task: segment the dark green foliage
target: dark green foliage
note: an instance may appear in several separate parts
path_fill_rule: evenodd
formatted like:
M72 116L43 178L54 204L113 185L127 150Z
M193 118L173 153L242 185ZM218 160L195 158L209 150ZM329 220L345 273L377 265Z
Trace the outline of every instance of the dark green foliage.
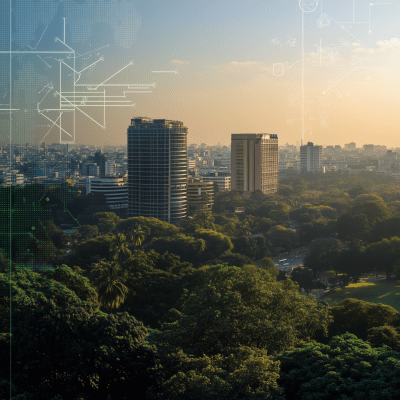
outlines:
M179 228L173 225L166 222L161 221L155 218L137 217L132 217L118 222L116 229L120 232L128 233L133 230L139 225L145 233L146 238L145 243L153 238L167 238L173 236L179 232Z
M223 214L221 213L231 212L231 213L235 211L236 207L242 207L244 204L244 200L242 195L235 191L226 191L224 192L220 192L215 195L213 207L213 213Z
M340 264L338 263L338 259L341 249L341 243L337 239L331 238L321 238L319 239L313 240L309 247L309 249L304 259L304 266L308 269L310 269L316 274L326 270L333 270L338 271Z
M356 197L365 193L369 193L370 191L369 189L361 185L358 185L351 187L348 191L349 196L353 199L357 198Z
M97 295L95 289L91 285L88 278L84 277L66 265L62 265L54 269L42 272L41 274L45 277L50 280L56 281L63 284L72 291L82 300L89 302L93 304L97 304Z
M279 363L272 361L265 350L253 349L246 347L232 349L231 354L225 356L221 355L209 356L205 355L197 358L189 357L182 352L165 355L162 360L163 366L160 371L163 375L163 384L158 388L152 388L148 398L155 400L166 400L170 399L179 400L213 400L217 399L236 400L265 400L269 399L284 400L283 392L276 383L279 376Z
M262 258L258 264L258 268L259 268L265 271L271 275L272 276L276 278L279 276L280 271L271 258L268 257Z
M347 275L355 283L357 283L362 274L372 271L373 267L370 262L367 261L363 250L363 248L354 243L354 245L347 249L340 252L336 259L336 267L334 269Z
M390 217L390 211L382 201L367 201L363 202L357 203L352 206L338 219L336 228L340 238L343 240L349 240L355 238L363 239L363 238L367 237L370 230L375 224Z
M330 309L330 313L333 317L333 322L330 326L329 331L329 338L347 332L357 335L357 337L363 340L366 340L368 335L368 329L376 327L380 327L386 325L392 325L397 317L398 313L393 307L387 305L371 303L351 298L350 298L343 301Z
M267 350L268 354L276 354L312 338L317 329L327 329L329 318L327 310L317 307L317 301L299 295L297 286L289 280L278 282L266 272L261 270L245 271L237 267L213 266L208 269L204 283L183 295L181 308L182 318L174 324L164 324L158 332L152 332L149 341L171 353L180 349L199 358L203 354L209 355L224 354L234 348L245 346Z
M129 399L134 386L138 398L143 398L145 391L152 382L152 374L146 370L155 366L155 349L145 343L147 331L142 324L126 313L110 315L95 311L96 308L89 303L81 300L64 285L32 272L20 272L14 275L11 281L12 309L12 354L11 363L13 384L16 390L13 396L27 392L32 400L50 399L60 395L63 400L90 399ZM10 302L9 295L9 276L0 275L0 304L1 316L0 355L3 365L10 365L9 323L8 318ZM0 369L1 398L7 398L9 391L4 391L9 377L7 369Z
M246 237L242 236L242 237L231 239L234 246L234 252L242 254L248 257L258 259L262 258L265 254L267 249L266 246L266 240L264 236L256 237Z
M335 226L336 220L328 220L322 219L320 220L316 220L312 222L302 223L298 228L298 232L300 239L301 245L308 245L312 241L316 239L332 237L332 236L335 231Z
M293 230L289 228L285 228L284 226L280 225L276 225L271 228L265 236L268 241L277 247L282 247L286 250L289 250L298 246L299 244L299 235Z
M242 267L247 264L251 264L252 260L248 257L244 255L227 251L216 259L212 260L207 260L204 264L210 265L225 264L229 266L236 266L241 268Z
M354 215L350 213L345 213L337 220L336 229L338 233L341 240L350 240L354 238L364 238L370 226L368 220L366 216L362 214L358 215Z
M171 237L155 238L143 248L146 250L150 250L151 249L161 254L167 251L179 256L182 260L187 261L198 259L202 256L206 248L206 242L201 238L195 238L191 236L187 236L182 234L177 234Z
M400 351L400 329L389 326L385 326L375 327L368 329L367 341L371 343L372 346L377 347L381 347L384 345L388 346L391 349L395 351Z
M282 223L286 222L289 218L289 214L290 208L286 203L280 202L275 199L273 200L271 199L261 205L257 204L252 207L251 205L246 209L246 213L255 217L260 218L270 218L278 223Z
M140 250L135 250L132 255L121 267L124 274L124 284L129 290L124 303L120 306L120 310L129 312L129 314L140 320L147 326L154 328L159 327L166 313L173 308L179 308L180 304L180 297L183 292L184 285L191 281L191 275L194 271L190 263L181 262L178 256L167 253L161 255L152 250L147 253ZM103 275L106 271L106 267L101 263L91 265L90 279L96 286L101 280Z
M305 268L299 267L295 267L290 275L292 280L298 284L300 289L304 289L307 295L311 290L316 289L326 289L326 284L322 281L316 277L312 270Z
M85 269L92 263L104 258L109 260L111 255L110 248L113 241L113 236L99 236L99 237L92 239L87 240L78 244L76 248L75 252L65 259L65 263L69 265L78 265Z
M305 400L334 399L352 400L359 399L379 400L383 399L394 400L400 398L400 354L383 348L374 349L367 343L351 334L348 333L334 337L327 345L318 343L311 343L304 345L300 348L290 351L278 356L276 360L281 362L280 378L278 382L283 388L287 399Z
M5 273L9 271L11 266L12 269L13 267L13 263L8 259L7 259L6 255L1 252L0 253L0 273Z
M374 225L369 234L369 242L377 242L385 238L390 238L396 236L400 236L400 217L395 217L393 218L387 219L379 222Z
M208 229L199 229L193 234L195 238L204 240L205 244L205 249L200 258L204 261L212 259L217 258L224 253L233 249L233 245L229 237L221 233Z
M120 219L115 213L109 212L98 212L93 215L94 224L98 226L99 232L104 235L110 232L114 232L115 231L117 226L120 221Z
M83 241L96 238L98 235L98 227L95 225L82 225L78 227L78 228L74 233L73 231L72 238L73 238L79 241Z
M123 304L129 291L124 282L126 279L124 275L120 273L120 268L117 262L113 261L112 263L102 263L104 268L96 286L96 290L98 295L98 300L102 307L111 312L115 311Z
M370 244L365 248L364 256L366 267L370 270L376 269L385 273L388 279L392 276L394 272L394 267L400 263L400 237L393 237L389 239L383 239L379 242Z
M331 291L333 291L340 288L343 291L345 287L349 285L351 278L346 275L341 275L339 276L331 277L327 279L327 282L326 287Z

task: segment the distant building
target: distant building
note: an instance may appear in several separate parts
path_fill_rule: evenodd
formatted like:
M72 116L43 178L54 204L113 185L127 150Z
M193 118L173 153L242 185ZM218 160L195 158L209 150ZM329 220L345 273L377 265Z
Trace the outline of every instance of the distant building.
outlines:
M236 190L246 192L251 192L259 190L266 194L274 193L277 191L278 177L278 139L277 135L261 133L263 134L231 134L231 182L232 190Z
M23 185L24 183L24 175L15 170L8 172L0 176L0 182L1 180L3 186L16 186Z
M387 150L387 152L386 157L391 159L393 160L397 160L398 158L398 152L394 152L391 150Z
M387 146L383 145L377 145L376 144L375 149L379 150L383 150L385 151L387 150Z
M220 173L211 173L209 174L211 175L202 177L203 181L206 182L210 182L217 183L218 187L218 190L222 192L231 190L231 176L222 176L218 174Z
M99 166L96 164L91 162L87 162L82 164L82 175L99 177Z
M313 173L320 172L321 170L322 146L314 146L313 142L308 142L307 145L300 146L300 172L309 172Z
M116 175L116 164L114 161L110 160L106 160L105 163L105 176L112 176Z
M187 214L187 129L182 122L162 119L138 118L133 118L127 132L128 138L128 188L129 202L128 213L129 217L137 216L152 217L174 224L178 223L185 219Z
M356 150L356 143L352 142L344 145L345 150Z
M363 145L363 150L367 152L370 152L374 150L374 145L372 144L367 144Z
M189 178L187 184L187 202L189 210L202 209L211 210L212 206L214 203L214 187L213 182L206 182L201 179L197 178Z
M104 153L103 155L101 150L97 152L96 153L94 157L94 161L99 167L99 176L102 177L106 176L106 167L107 157Z
M196 167L196 160L192 159L188 159L188 163L187 164L188 166L188 170L194 170Z

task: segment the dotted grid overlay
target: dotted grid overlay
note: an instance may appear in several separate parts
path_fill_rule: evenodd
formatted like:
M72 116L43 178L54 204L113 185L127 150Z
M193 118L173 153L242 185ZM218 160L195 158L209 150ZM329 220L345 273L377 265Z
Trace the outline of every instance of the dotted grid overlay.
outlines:
M48 144L58 141L53 131L49 132L57 118L47 113L51 121L45 120L37 109L59 108L59 98L57 94L60 84L59 64L61 58L71 67L71 54L60 54L70 49L74 51L76 57L86 51L90 52L95 47L105 47L111 44L117 47L118 51L131 48L141 24L140 17L135 13L133 1L36 1L26 0L12 1L12 15L10 19L10 2L2 0L0 4L0 51L5 52L0 54L0 105L5 110L0 111L0 146L15 146L10 163L10 155L1 154L0 166L9 171L16 156L25 157L25 146L17 147L27 143L39 145L44 142ZM80 225L69 212L68 205L72 199L71 189L67 184L57 191L50 187L21 185L21 186L0 186L0 252L15 262L18 268L27 267L31 268L46 264L54 250L46 224L53 221L56 210L69 216L64 219L76 226ZM51 171L51 166L47 166L33 151L26 163L25 176L42 176ZM93 33L93 27L100 24L108 26L113 39L106 43L95 43L90 37ZM110 71L110 67L103 67L100 62L95 68L88 68L85 74L85 79L89 77L95 83L100 82ZM76 63L76 70L82 70L94 61L93 57L82 57ZM10 70L10 29L10 22L12 26L12 66ZM62 165L68 170L68 154ZM74 75L69 71L69 77Z

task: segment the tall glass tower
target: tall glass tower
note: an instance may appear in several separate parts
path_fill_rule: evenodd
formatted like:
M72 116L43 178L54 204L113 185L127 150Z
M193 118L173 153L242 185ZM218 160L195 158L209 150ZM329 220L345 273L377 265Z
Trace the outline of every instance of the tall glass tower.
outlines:
M127 131L128 139L128 217L138 216L151 217L174 224L181 222L186 217L187 209L187 129L182 122L162 119L154 119L139 117L132 119Z

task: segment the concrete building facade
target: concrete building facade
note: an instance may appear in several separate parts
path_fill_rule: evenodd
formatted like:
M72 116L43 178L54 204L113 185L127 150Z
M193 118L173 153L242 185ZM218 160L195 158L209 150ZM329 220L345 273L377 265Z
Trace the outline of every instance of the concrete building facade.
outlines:
M321 171L322 146L314 146L313 142L308 142L307 145L300 146L300 172L304 173L307 172L315 173Z
M277 192L278 178L278 139L277 135L261 133L263 134L231 134L231 189L244 192L252 192L260 189L265 195Z
M189 178L187 185L187 201L189 210L202 209L207 210L211 210L214 203L214 186L213 182L206 182L199 178Z
M222 192L231 190L231 176L221 176L217 173L214 173L214 175L206 176L202 177L203 181L217 183L218 187L218 190Z

